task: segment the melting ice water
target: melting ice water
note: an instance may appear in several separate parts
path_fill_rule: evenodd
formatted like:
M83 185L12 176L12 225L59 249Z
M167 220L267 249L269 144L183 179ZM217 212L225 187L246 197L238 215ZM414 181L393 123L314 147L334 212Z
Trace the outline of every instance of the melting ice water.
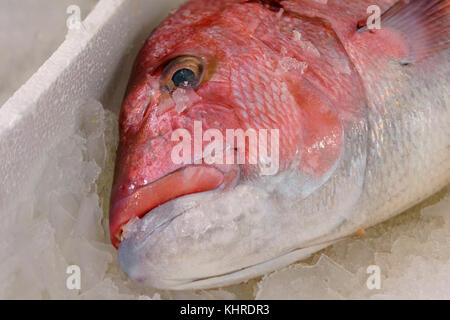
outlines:
M117 118L110 111L105 111L99 102L91 102L80 109L77 125L60 140L46 159L36 170L36 179L30 182L30 194L10 209L10 220L1 222L0 230L7 242L0 243L0 298L98 299L248 299L373 298L450 298L450 197L447 190L427 201L428 205L421 205L396 218L368 230L365 236L345 240L315 255L306 262L299 263L246 283L225 288L209 290L177 292L163 291L142 287L129 280L118 267L116 250L110 245L107 224L107 207L113 171L114 153L117 142ZM81 266L81 291L66 289L67 267L73 264ZM366 283L368 275L366 271L369 265L378 265L381 270L381 290L368 290Z

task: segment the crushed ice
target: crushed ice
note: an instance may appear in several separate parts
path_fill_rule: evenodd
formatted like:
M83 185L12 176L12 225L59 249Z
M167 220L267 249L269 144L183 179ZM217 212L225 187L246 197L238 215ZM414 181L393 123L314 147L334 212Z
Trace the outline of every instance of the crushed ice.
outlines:
M201 97L194 92L196 91L190 90L186 90L181 88L177 88L174 92L173 91L172 98L175 103L175 108L177 112L181 114L184 111L189 107L193 105L201 100Z
M295 41L300 44L301 47L304 52L315 57L320 57L320 53L316 47L311 42L307 40L302 38L302 34L297 30L293 30L293 35L294 41Z
M300 61L294 58L290 57L284 57L280 60L279 65L283 71L287 72L292 71L299 72L299 74L303 74L309 65L306 62Z
M427 298L450 299L450 197L448 191L444 191L427 201L428 205L417 206L406 213L368 230L364 236L345 240L330 247L307 260L239 285L209 290L173 292L141 287L128 279L118 267L116 250L110 245L107 224L107 207L112 177L115 150L117 143L117 117L103 108L100 103L93 101L81 108L76 126L59 141L43 164L36 168L37 178L33 180L29 195L10 208L9 220L4 220L0 226L4 241L0 242L0 298L67 299L142 299L309 299L313 298L328 299L367 298L375 299L396 298ZM67 267L74 264L81 266L81 290L70 290L66 288ZM381 290L369 290L366 285L368 275L366 271L369 265L377 265L381 270Z

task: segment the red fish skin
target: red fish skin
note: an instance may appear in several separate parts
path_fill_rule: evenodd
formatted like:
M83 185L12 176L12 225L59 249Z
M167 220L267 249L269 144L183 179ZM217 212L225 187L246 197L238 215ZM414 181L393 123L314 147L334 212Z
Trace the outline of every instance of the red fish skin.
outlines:
M331 170L339 158L344 142L346 129L364 131L367 106L363 83L356 67L368 56L375 53L381 61L408 55L408 46L403 38L389 30L358 34L356 28L357 22L367 17L367 7L377 3L383 11L396 1L391 0L335 1L329 0L327 6L315 0L282 1L283 10L277 13L257 1L221 0L194 0L186 3L153 32L137 57L130 81L128 94L124 101L120 114L120 139L113 190L111 198L110 231L113 244L117 247L120 242L120 228L134 216L141 217L154 207L177 196L216 188L240 175L241 179L250 179L258 174L257 167L248 164L237 166L212 166L218 171L200 171L208 182L203 184L201 179L181 193L173 192L175 183L155 191L165 195L150 205L141 199L149 195L150 191L139 193L144 188L185 167L172 162L170 156L175 143L170 141L171 133L182 127L193 133L193 121L201 121L205 131L210 128L219 129L225 137L225 129L280 129L280 169L296 168L318 179ZM211 77L194 91L202 100L178 114L174 105L159 88L162 66L174 58L183 55L191 55L203 58Z

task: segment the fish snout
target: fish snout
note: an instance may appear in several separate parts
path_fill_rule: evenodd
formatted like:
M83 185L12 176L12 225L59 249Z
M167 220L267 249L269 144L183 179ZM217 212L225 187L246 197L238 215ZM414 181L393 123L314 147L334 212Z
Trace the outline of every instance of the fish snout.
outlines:
M216 189L224 189L234 186L238 181L240 174L239 166L235 165L217 164L177 164L173 162L168 154L172 147L168 144L159 146L160 155L146 162L144 157L148 156L148 152L143 152L138 148L133 153L130 149L118 153L121 158L117 164L115 181L113 187L110 206L110 236L113 244L117 249L122 240L123 229L128 222L134 218L141 218L157 207L167 202L186 195L204 192ZM131 163L135 165L126 165Z
M116 163L115 176L111 195L110 210L110 235L113 245L117 248L122 240L122 229L133 217L141 218L155 208L174 199L188 195L233 186L240 177L240 167L236 164L227 164L226 158L230 153L233 160L236 155L234 148L228 149L222 143L210 153L207 148L216 138L205 139L209 129L224 136L227 128L234 128L238 126L236 119L231 109L219 105L200 103L180 112L171 107L165 109L149 107L148 113L142 120L138 121L125 111L128 104L135 103L137 93L133 92L131 98L127 98L122 111L121 124L121 138ZM212 153L223 161L216 161L214 157L207 156Z

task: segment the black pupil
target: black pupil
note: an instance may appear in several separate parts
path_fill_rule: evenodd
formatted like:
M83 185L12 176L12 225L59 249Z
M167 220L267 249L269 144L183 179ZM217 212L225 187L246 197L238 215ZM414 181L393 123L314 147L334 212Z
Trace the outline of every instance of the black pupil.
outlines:
M177 87L186 88L193 87L195 83L196 79L195 73L192 70L188 69L181 69L179 70L173 74L172 80L175 86Z

